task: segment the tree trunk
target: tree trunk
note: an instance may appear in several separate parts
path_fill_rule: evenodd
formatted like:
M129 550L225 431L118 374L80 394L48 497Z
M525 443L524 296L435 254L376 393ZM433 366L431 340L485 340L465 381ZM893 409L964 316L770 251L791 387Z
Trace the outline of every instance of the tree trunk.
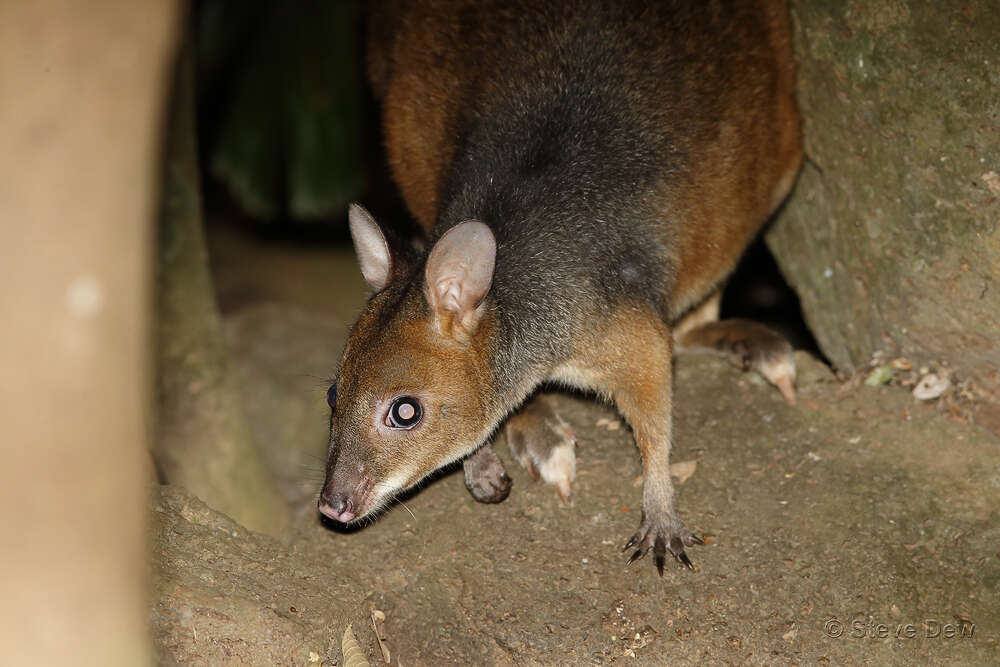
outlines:
M150 340L153 219L165 95L174 61L181 2L144 0L38 0L34 2L0 2L0 360L0 410L4 456L0 469L0 592L0 664L143 665L150 661L148 638L146 520L151 472L148 441L151 403Z

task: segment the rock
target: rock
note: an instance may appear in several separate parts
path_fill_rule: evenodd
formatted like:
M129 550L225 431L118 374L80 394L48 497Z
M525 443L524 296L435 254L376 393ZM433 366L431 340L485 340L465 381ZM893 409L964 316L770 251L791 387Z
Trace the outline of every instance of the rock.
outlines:
M800 296L804 314L826 356L842 371L861 370L877 348L911 359L947 359L957 374L974 379L989 400L1000 401L1000 288L994 276L1000 275L1000 189L996 176L1000 155L997 36L1000 32L1000 15L993 0L973 0L956 5L906 1L835 3L799 0L792 3L799 71L799 98L805 124L807 162L785 210L766 237L786 278Z

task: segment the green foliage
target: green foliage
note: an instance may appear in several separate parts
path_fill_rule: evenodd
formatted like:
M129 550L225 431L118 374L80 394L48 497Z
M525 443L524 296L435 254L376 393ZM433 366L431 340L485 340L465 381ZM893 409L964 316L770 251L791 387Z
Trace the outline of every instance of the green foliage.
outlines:
M356 2L327 2L308 0L296 2L208 0L198 9L200 98L208 167L250 215L264 220L287 217L298 220L331 216L346 210L347 203L361 194L364 183L361 143L361 110L362 98L360 44L362 6Z

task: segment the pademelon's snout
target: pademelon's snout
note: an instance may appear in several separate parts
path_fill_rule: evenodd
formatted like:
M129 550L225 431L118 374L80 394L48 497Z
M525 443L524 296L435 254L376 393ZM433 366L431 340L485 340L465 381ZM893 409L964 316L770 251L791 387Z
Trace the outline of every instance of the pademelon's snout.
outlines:
M371 510L377 500L375 496L375 484L370 476L359 471L356 475L347 476L340 474L341 470L337 470L328 476L318 499L318 509L321 514L336 521L347 524L363 516Z
M349 523L356 518L354 501L348 494L342 493L336 493L330 496L321 495L318 504L318 508L320 513L334 520L344 523Z

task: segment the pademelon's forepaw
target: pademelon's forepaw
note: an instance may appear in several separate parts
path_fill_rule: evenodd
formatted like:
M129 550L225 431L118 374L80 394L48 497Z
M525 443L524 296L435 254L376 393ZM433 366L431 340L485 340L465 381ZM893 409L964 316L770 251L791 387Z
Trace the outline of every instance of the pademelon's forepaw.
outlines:
M652 549L654 562L659 574L663 575L667 553L671 554L677 561L692 571L695 567L685 551L685 546L704 545L704 540L693 534L678 520L668 522L674 526L669 528L658 529L650 522L644 520L640 530L631 537L623 548L623 552L635 547L636 549L627 560L626 565L630 565L643 557Z
M506 433L509 448L513 456L531 475L534 480L541 479L554 486L563 502L568 505L572 503L572 484L576 474L575 450L577 441L571 428L556 412L548 401L542 396L538 396L508 422Z
M490 478L479 478L470 483L468 477L466 479L466 486L473 498L479 502L489 504L502 502L509 496L513 483L512 479L504 472L502 475Z

